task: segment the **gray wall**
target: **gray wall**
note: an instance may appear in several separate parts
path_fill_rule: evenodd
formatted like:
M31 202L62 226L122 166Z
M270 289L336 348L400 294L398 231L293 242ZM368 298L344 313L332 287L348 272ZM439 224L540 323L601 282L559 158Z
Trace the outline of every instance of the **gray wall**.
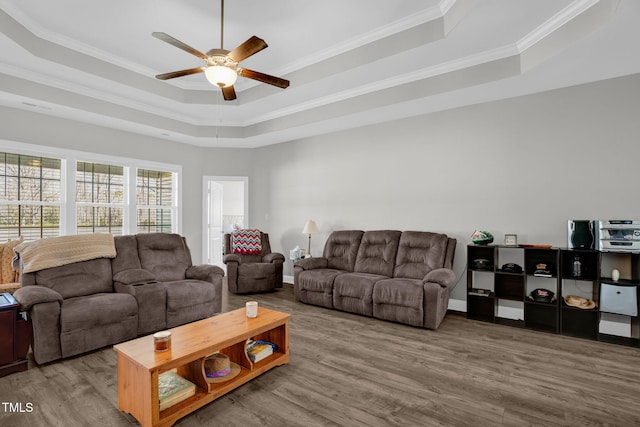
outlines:
M194 263L199 263L202 259L202 239L204 231L202 227L203 195L203 175L248 175L251 170L252 154L250 150L209 149L174 143L161 139L149 137L59 118L0 106L0 139L24 143L117 156L181 165L183 174L182 191L182 232L186 237L191 250Z
M455 268L461 280L452 297L464 300L465 246L475 228L492 231L500 243L505 233L516 233L520 243L566 244L566 219L640 218L640 204L634 160L640 157L640 74L621 78L490 103L482 104L252 150L199 148L0 106L0 139L178 164L183 165L183 233L187 236L196 262L202 259L202 175L249 176L250 225L270 232L273 249L285 253L297 245L307 248L307 237L300 232L307 219L315 219L322 233L312 237L312 254L320 255L327 235L334 229L407 229L443 232L458 239ZM292 274L291 262L287 261L285 274Z
M465 247L474 229L486 229L494 234L499 244L505 233L517 233L519 243L540 243L566 246L567 219L640 218L637 170L633 160L640 158L640 75L626 77L506 100L466 107L258 149L251 192L263 194L251 205L252 225L270 231L273 248L286 254L297 244L306 249L308 237L300 233L306 219L315 219L322 233L312 237L312 254L320 255L327 235L335 229L407 229L443 232L458 239L455 270L462 279L451 297L465 300L463 274L466 257ZM287 261L285 274L292 274L291 262Z

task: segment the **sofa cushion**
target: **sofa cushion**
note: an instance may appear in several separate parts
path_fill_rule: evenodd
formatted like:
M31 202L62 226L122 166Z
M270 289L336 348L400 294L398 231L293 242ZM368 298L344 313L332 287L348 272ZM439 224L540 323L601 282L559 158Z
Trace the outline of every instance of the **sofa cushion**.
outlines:
M13 294L16 291L21 287L20 282L14 282L12 283L0 283L0 294L3 293L9 293Z
M388 320L416 326L423 326L424 320L423 304L424 292L422 281L414 279L386 279L376 282L373 292L373 316L380 319Z
M346 272L333 269L318 269L303 271L298 274L298 297L300 301L329 308L333 308L333 284L336 277Z
M215 282L218 277L224 277L224 270L217 266L207 264L198 265L189 267L186 272L186 278L190 279L194 279L206 281L211 283Z
M354 270L355 263L363 231L354 230L352 231L334 231L329 237L325 244L323 253L323 257L327 259L329 269L341 270L350 272Z
M29 311L33 306L49 302L56 302L60 304L63 302L63 297L57 292L50 288L39 286L25 286L16 290L14 296L16 300L21 304L21 310Z
M376 231L368 231L363 234L358 251L354 269L354 271L392 277L394 269L401 232L393 230L380 230Z
M130 269L128 270L123 270L115 274L114 273L113 281L132 286L155 282L155 278L152 273L147 270L141 269Z
M452 287L456 278L455 272L453 270L446 268L438 268L440 269L435 269L428 273L423 280L423 283L431 282L436 283L443 287Z
M97 327L120 322L131 317L137 317L138 309L136 301L134 297L130 295L121 293L97 293L92 295L65 299L62 303L60 319L60 328L62 333L78 330L88 330Z
M275 264L267 263L253 263L249 264L240 264L238 267L238 275L247 278L253 278L257 279L261 278L272 277L275 273Z
M140 263L137 246L138 245L137 240L135 235L126 235L122 236L114 236L114 242L116 250L116 258L111 259L112 269L114 275L122 271L140 269L142 268Z
M433 270L444 266L445 259L447 252L448 239L446 235L442 234L427 232L405 231L400 238L393 277L402 278L423 279L427 273Z
M37 285L44 286L52 289L59 293L64 299L89 295L100 293L113 292L112 272L110 259L106 258L101 258L92 260L74 263L52 268L41 270L34 273L27 273L23 276L34 275Z
M169 328L181 325L211 316L216 313L216 307L214 301L218 296L218 288L211 283L198 280L188 279L174 282L165 282L164 284L166 291L166 327Z
M214 285L210 283L198 280L188 279L177 281L164 283L167 295L167 311L176 311L201 304L202 303L212 301L216 295L216 289Z
M263 292L273 290L276 277L276 264L268 263L253 263L251 264L242 264L238 265L236 280L237 280L235 292L238 293L242 293Z
M21 235L19 238L0 245L0 283L5 284L19 282L19 275L18 271L13 269L12 261L15 255L13 248L23 242L23 238Z
M138 246L138 251L141 267L152 272L157 281L172 281L181 280L185 278L186 271L191 264L191 258L182 236L177 234L163 233L144 233L136 235Z
M120 342L135 338L137 336L138 310L135 298L131 295L119 293L106 293L67 299L63 302L60 314L60 348L62 357L68 357Z
M348 273L337 276L334 281L333 296L333 304L336 309L348 312L371 316L373 315L373 306L372 297L374 285L377 281L388 278L384 276L357 272L352 273Z

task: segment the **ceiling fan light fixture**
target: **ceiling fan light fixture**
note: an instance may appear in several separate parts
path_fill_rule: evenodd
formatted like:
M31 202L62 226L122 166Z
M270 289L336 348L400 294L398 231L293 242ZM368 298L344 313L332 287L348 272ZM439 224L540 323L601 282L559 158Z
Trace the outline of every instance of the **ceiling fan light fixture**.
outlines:
M208 81L212 84L219 87L228 87L233 85L236 81L238 76L237 71L231 68L224 65L213 65L205 68L205 75Z
M224 21L224 0L221 0L221 18L220 49L211 49L205 54L163 32L153 32L151 35L205 61L207 67L198 67L156 75L158 79L165 80L204 72L208 81L215 86L220 87L225 101L231 101L236 99L236 93L233 86L239 76L276 86L284 89L289 86L290 81L255 71L238 67L240 62L268 47L265 41L256 36L251 37L231 51L223 49Z

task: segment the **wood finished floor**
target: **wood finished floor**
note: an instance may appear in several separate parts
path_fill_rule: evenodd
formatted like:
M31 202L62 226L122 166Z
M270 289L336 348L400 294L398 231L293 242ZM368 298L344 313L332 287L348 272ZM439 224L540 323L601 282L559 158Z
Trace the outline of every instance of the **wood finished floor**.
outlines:
M436 332L316 307L294 302L290 284L284 289L268 294L248 296L224 295L223 311L243 307L246 300L255 299L267 307L292 313L290 336L291 363L274 369L179 421L176 425L185 427L206 426L509 426L640 426L640 349L595 342L468 320L461 316L449 314ZM84 355L43 366L31 364L29 371L0 378L0 402L32 403L33 412L9 413L3 403L0 407L0 426L137 426L136 419L117 410L116 355L110 347Z

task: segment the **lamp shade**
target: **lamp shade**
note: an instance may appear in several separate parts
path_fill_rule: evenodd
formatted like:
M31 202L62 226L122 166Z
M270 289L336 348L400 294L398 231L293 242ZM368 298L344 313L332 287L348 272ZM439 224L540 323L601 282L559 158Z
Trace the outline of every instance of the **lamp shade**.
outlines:
M319 232L318 228L316 224L313 220L308 220L305 225L302 231L303 234L310 234L308 235L316 234Z
M222 65L213 65L205 68L205 75L208 81L213 84L220 87L228 87L233 85L237 79L237 72L229 67Z

